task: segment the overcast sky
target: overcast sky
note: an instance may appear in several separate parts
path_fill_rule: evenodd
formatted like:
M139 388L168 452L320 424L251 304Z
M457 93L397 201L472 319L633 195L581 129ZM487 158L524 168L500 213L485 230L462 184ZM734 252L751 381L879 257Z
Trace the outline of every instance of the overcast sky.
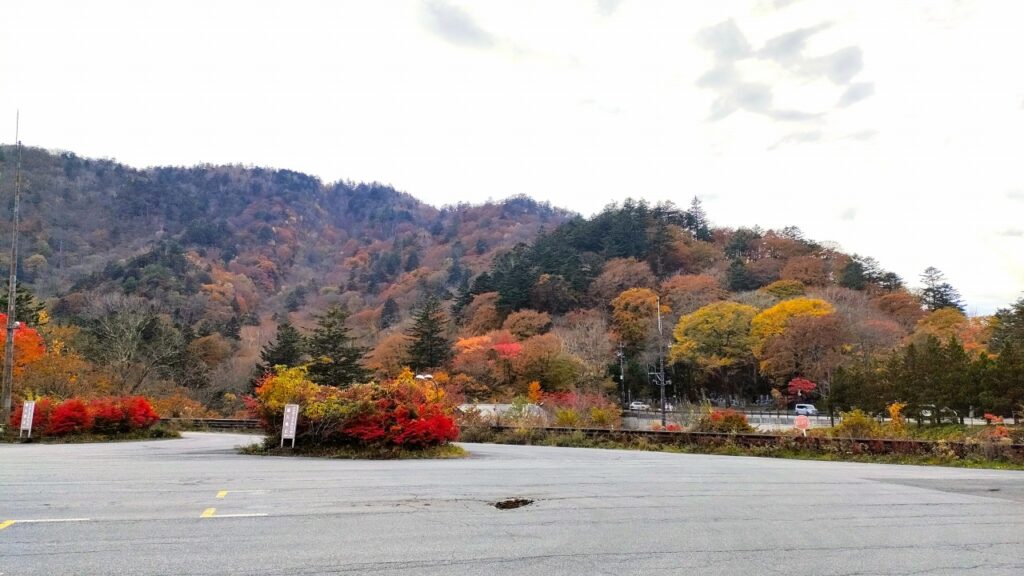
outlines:
M524 194L587 214L628 196L686 204L699 195L716 225L800 226L811 239L836 241L845 251L871 255L915 286L923 268L936 265L963 294L972 313L988 313L1024 295L1024 141L1024 4L1018 2L746 0L697 2L630 0L274 2L256 1L93 2L37 0L5 3L0 29L0 141L13 141L15 108L20 108L24 143L118 160L134 166L238 163L296 169L331 180L377 180L436 205Z

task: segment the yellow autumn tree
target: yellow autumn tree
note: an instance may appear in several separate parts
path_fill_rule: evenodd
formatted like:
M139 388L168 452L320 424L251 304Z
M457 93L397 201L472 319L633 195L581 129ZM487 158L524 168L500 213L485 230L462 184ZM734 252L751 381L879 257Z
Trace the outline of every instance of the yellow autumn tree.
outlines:
M734 302L725 301L710 304L680 318L673 332L675 342L670 351L670 360L674 362L691 362L707 372L720 372L724 369L752 360L750 332L752 319L757 315L757 309L751 306Z
M771 337L782 334L791 319L800 316L822 316L833 313L834 307L825 300L802 297L785 300L757 314L751 322L751 330L752 348L755 355L760 357L767 342Z
M806 289L802 282L795 280L778 280L767 285L759 289L759 291L768 293L782 300L802 296L805 294Z
M624 291L612 301L612 320L614 331L627 346L635 350L643 347L643 343L647 338L651 329L655 324L658 310L658 296L653 290L646 288L631 288ZM671 311L667 306L661 305L661 315L666 315Z

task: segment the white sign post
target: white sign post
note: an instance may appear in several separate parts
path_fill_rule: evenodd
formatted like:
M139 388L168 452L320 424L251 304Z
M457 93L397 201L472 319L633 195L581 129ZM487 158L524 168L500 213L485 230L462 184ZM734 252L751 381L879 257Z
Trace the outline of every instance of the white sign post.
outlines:
M281 441L281 447L283 448L285 439L291 439L291 447L294 448L295 442L297 423L299 408L298 404L287 404L284 408L284 412Z
M26 401L23 405L22 415L19 433L19 439L23 434L27 434L27 438L31 438L31 432L34 414L35 401Z

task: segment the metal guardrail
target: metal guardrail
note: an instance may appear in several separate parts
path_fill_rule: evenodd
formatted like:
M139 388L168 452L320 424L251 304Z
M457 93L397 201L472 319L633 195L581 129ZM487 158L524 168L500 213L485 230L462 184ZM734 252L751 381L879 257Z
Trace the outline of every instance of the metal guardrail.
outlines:
M186 427L191 427L206 428L218 430L245 430L260 429L260 424L259 420L251 419L207 418L162 418L161 423L175 424Z

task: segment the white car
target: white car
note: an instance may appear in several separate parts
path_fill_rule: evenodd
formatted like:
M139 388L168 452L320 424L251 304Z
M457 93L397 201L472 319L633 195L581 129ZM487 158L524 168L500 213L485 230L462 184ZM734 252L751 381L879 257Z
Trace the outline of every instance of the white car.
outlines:
M816 407L812 404L795 404L795 411L797 415L817 415L818 411Z
M635 401L630 403L629 408L630 410L645 411L650 410L650 405L639 401Z

